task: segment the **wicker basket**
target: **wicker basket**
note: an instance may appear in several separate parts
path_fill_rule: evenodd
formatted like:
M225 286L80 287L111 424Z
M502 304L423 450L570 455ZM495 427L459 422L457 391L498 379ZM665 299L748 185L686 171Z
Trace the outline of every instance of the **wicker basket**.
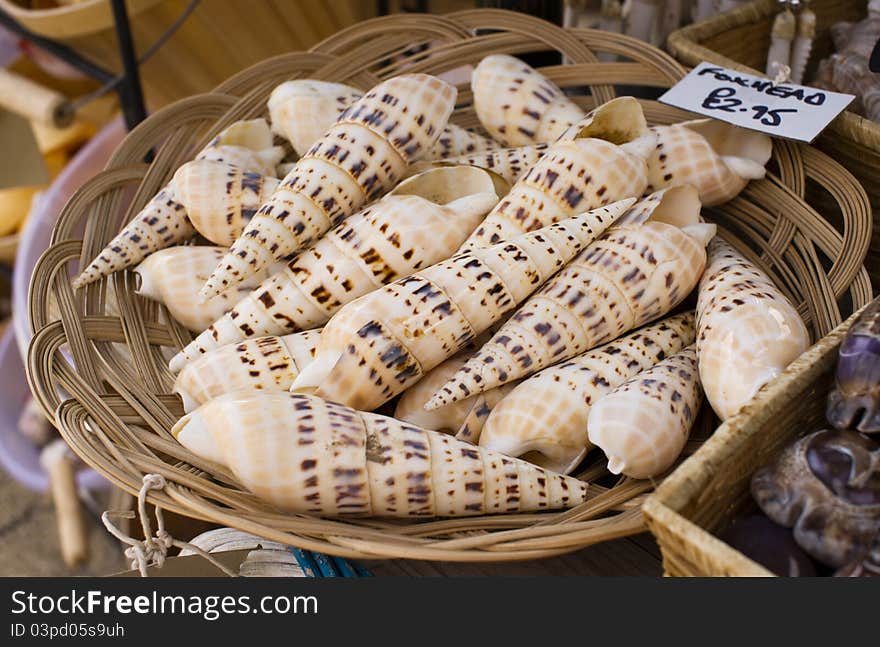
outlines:
M29 379L40 405L55 418L64 438L85 461L125 490L136 492L145 473L161 473L169 485L149 499L163 508L244 530L273 540L346 557L394 557L456 561L491 561L529 559L565 553L597 542L645 531L640 506L652 482L610 478L599 455L578 476L590 481L593 499L567 512L408 522L377 520L328 520L302 515L281 514L242 489L231 474L209 466L174 441L168 430L182 413L181 401L170 393L172 378L164 358L192 338L182 327L160 323L160 307L133 294L133 273L119 273L113 283L122 318L105 313L107 282L97 283L74 295L68 273L89 260L204 141L233 120L265 114L265 100L273 86L284 79L308 76L347 82L363 87L405 70L440 74L477 61L490 52L520 54L556 49L573 63L542 70L587 106L613 98L613 84L666 88L684 75L684 69L663 52L629 37L585 29L567 30L529 16L497 10L476 10L440 16L406 14L371 20L341 32L311 50L274 58L235 76L211 93L193 97L159 111L134 130L115 153L106 170L82 187L62 212L51 246L37 266L31 284L30 314L36 333L29 352ZM866 195L853 177L829 158L807 146L776 141L770 175L721 208L706 211L730 240L767 270L798 307L816 340L840 323L842 314L870 299L870 282L861 264L869 241L870 213ZM838 229L803 201L807 189L828 195L838 204ZM647 99L643 102L649 121L667 123L687 117L681 112ZM454 120L461 125L476 125L468 89L463 87ZM48 320L50 294L59 301L61 321ZM596 52L620 54L628 61L598 62ZM432 42L428 52L405 54L415 42ZM161 143L151 166L140 164L146 151ZM706 414L701 425L711 432L715 422ZM86 221L84 237L73 234Z
M687 26L671 34L668 40L669 51L686 65L695 66L703 60L756 74L765 68L773 21L780 8L777 0L757 0L703 22ZM855 175L867 191L874 210L874 220L872 242L866 262L875 289L880 289L880 125L847 111L831 123L817 140L816 145ZM867 0L811 0L810 5L817 15L817 33L805 78L807 82L812 78L819 61L834 52L829 29L835 23L841 21L858 21L865 17Z
M771 572L716 537L741 513L754 507L749 489L752 474L795 438L827 426L825 419L826 396L832 385L839 346L856 316L855 314L796 361L747 408L721 425L707 442L658 487L645 503L643 510L650 529L660 545L665 573L676 576L773 576Z

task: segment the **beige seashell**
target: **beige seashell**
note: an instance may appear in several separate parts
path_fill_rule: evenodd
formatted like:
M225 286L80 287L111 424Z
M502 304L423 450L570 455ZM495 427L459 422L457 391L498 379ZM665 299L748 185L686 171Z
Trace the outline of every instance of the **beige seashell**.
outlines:
M345 108L363 96L363 92L353 87L342 84L308 79L301 79L283 83L275 88L269 99L268 105L273 130L290 141L297 154L302 157L333 124ZM500 147L492 140L450 123L443 128L440 136L424 158L432 160L490 150Z
M483 58L474 70L471 82L475 112L486 131L497 141L507 147L553 142L570 126L584 117L584 111L565 96L561 89L539 72L521 60L508 55L493 55Z
M198 294L205 278L225 252L225 248L201 246L175 246L153 253L133 270L140 277L137 294L164 304L173 318L192 332L202 331L230 308L265 277L265 272L256 275L234 290L201 303Z
M363 410L374 409L419 380L428 371L453 355L525 299L603 231L632 204L633 200L626 200L521 236L506 243L461 254L385 286L346 305L324 327L314 361L299 375L290 390L313 391L319 396Z
M683 450L702 400L695 347L691 345L631 378L597 401L590 409L587 427L590 442L602 449L608 458L608 470L613 474L623 474L632 478L643 479L659 476L671 467Z
M458 439L473 443L478 439L487 418L492 409L516 384L510 384L432 411L425 411L424 406L434 393L453 376L479 346L474 346L454 356L432 369L416 384L403 393L395 409L394 418L427 429L453 434Z
M719 121L704 119L666 126L656 126L651 129L657 137L655 150L648 159L648 193L678 184L690 184L697 188L703 206L711 206L721 204L735 197L751 180L763 178L772 152L772 144L768 135L736 127Z
M264 391L228 394L214 399L181 419L171 432L189 451L227 466L248 490L275 506L291 512L331 516L422 517L451 517L534 511L572 507L587 499L587 484L463 442L448 435L422 429L382 416L361 412L308 395Z
M420 162L413 166L423 165L423 168L427 168L434 164L462 164L480 167L497 174L510 184L516 183L543 155L549 149L549 144L536 144L528 146L482 151L471 154L441 159L434 162Z
M592 446L588 436L588 418L592 407L621 383L666 357L677 352L694 341L694 316L686 312L649 325L566 361L538 372L522 382L495 405L484 425L479 441L481 446L512 456L519 456L553 471L568 473L575 469Z
M173 178L176 200L182 204L191 223L200 234L215 244L228 246L240 235L244 227L259 207L274 191L280 183L278 179L244 171L239 167L224 163L205 160L197 160L185 164L177 170Z
M195 230L177 196L173 182L169 182L107 245L102 251L74 281L73 286L78 289L103 277L135 265L155 251L180 243L193 237ZM285 152L279 147L272 146L272 136L267 123L262 119L236 122L216 136L210 144L197 155L195 159L222 162L239 167L244 171L270 176Z
M266 336L221 346L201 356L186 364L176 378L173 391L182 397L185 412L189 412L214 397L240 389L287 391L302 368L312 361L320 333L319 329L282 336Z
M314 146L300 159L269 200L263 205L204 286L202 293L206 297L223 292L271 263L305 247L360 208L394 186L403 177L409 163L423 156L436 141L454 106L457 91L450 84L425 74L406 74L382 82L349 107Z
M697 349L700 377L707 399L718 416L723 420L735 414L752 399L763 386L772 380L809 347L809 334L797 311L767 275L724 241L716 239L709 245L709 262L699 286L697 309Z
M626 224L640 224L648 221L661 222L681 228L699 223L701 206L697 190L691 185L679 185L655 192L636 202L614 225L619 226Z
M639 104L629 96L604 104L566 132L526 173L512 188L462 246L462 250L495 244L524 232L543 227L587 210L606 205L625 198L642 196L647 183L647 168L644 158L653 148L653 137L649 132ZM638 143L633 153L624 146Z
M218 346L256 336L281 334L314 328L323 324L343 305L385 284L449 257L498 200L492 177L480 168L460 166L434 169L403 181L389 194L341 224L242 299L232 310L214 322L170 362L171 371L178 370L185 361Z
M683 229L661 222L616 226L578 255L570 264L532 296L435 396L426 406L432 409L502 385L584 352L665 314L681 302L695 288L706 262L705 246L715 233L714 224L689 225Z

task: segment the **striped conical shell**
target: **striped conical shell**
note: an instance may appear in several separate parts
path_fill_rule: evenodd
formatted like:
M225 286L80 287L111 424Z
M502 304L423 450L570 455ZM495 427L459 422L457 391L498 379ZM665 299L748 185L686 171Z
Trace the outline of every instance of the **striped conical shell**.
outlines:
M424 155L436 141L454 106L456 89L438 78L422 74L406 74L382 82L348 108L313 147L300 159L269 200L262 206L204 286L202 294L209 296L226 290L273 262L305 247L360 208L394 186L404 175L408 164Z
M341 224L242 299L232 310L213 323L171 361L171 371L178 370L185 361L218 346L251 337L288 333L320 326L345 304L389 282L449 257L498 200L491 176L480 168L459 166L431 170L402 182L389 194Z
M183 205L190 222L200 234L217 245L228 246L240 235L244 227L259 207L274 191L280 182L276 178L245 171L238 167L227 163L204 160L196 160L185 164L178 169L173 178L176 200Z
M697 367L696 348L691 345L631 378L595 403L590 409L587 427L590 442L603 450L608 458L608 470L613 474L623 474L633 478L644 479L658 476L670 468L683 450L700 405L702 398Z
M495 405L484 425L479 441L481 446L512 456L527 456L530 461L557 472L567 473L576 468L592 445L588 437L588 418L591 408L619 384L666 357L677 352L694 341L694 316L687 313L670 317L658 323L651 324L569 360L543 370L523 381Z
M82 287L114 272L134 266L155 251L166 248L192 238L195 230L177 196L173 182L169 182L145 206L107 245L80 275L73 281L74 289ZM196 159L222 162L239 167L244 171L273 176L277 164L283 155L283 149L273 146L271 133L264 119L234 123L215 137L210 144L197 155Z
M349 105L362 97L364 93L356 88L342 84L308 79L300 79L283 83L275 88L269 98L268 105L273 130L290 141L297 154L301 156L319 139ZM440 136L424 158L431 160L489 150L500 147L492 140L450 123L443 128Z
M584 117L584 111L565 96L561 89L539 72L521 60L508 55L491 55L482 59L474 70L471 81L475 111L482 125L495 140L508 147L555 141L564 130Z
M173 318L193 332L200 332L225 313L239 300L253 289L265 276L265 272L261 272L231 291L203 302L199 297L199 290L207 276L225 252L225 248L204 246L175 246L153 253L133 270L139 277L138 294L164 304Z
M513 187L463 245L462 250L495 244L524 232L540 228L587 210L606 205L621 199L641 196L647 184L647 169L644 157L652 149L641 144L632 151L624 146L645 137L650 145L653 140L649 133L639 104L632 98L623 98L605 104L573 128L570 136L553 144ZM619 145L602 137L613 138Z
M549 144L536 144L527 146L484 151L453 157L444 158L437 161L446 164L463 164L475 166L486 169L499 175L511 184L515 183L542 157L549 147ZM417 164L431 165L431 162L421 162Z
M422 429L380 415L364 413L309 395L263 391L231 393L214 399L181 419L171 431L175 438L194 453L228 466L245 487L257 496L286 511L326 516L449 517L536 511L571 507L587 500L587 484L460 441L446 434Z
M219 347L185 365L175 380L173 391L181 396L185 411L189 412L212 398L241 389L287 391L300 370L313 359L315 348L320 336L320 330L314 330L282 336L267 336Z
M445 361L428 372L420 381L403 393L396 406L394 416L398 420L427 429L449 433L462 440L473 443L478 439L483 426L492 409L515 385L510 384L432 411L425 410L424 406L430 398L466 361L476 348L462 352Z
M614 226L621 226L625 224L640 224L648 221L661 222L681 228L699 223L701 206L697 190L691 185L679 185L660 190L644 197L637 202L616 222Z
M716 120L698 120L666 126L657 126L650 129L657 135L656 146L648 161L648 180L647 193L673 185L690 184L696 187L703 205L711 206L723 203L735 197L751 180L764 178L765 166L772 154L772 144L768 135L740 128Z
M645 224L616 226L585 250L514 313L508 321L428 403L429 408L445 405L526 376L595 347L667 313L684 299L695 287L706 263L705 246L715 232L715 224L692 224L683 229L664 223L650 221Z
M453 355L527 297L610 225L633 201L627 200L523 235L506 243L461 254L385 286L346 305L325 325L314 362L295 380L292 391L313 390L317 395L364 410L374 409L419 380L428 371Z
M700 284L697 308L697 348L700 376L708 401L722 421L738 412L767 383L773 379L806 350L810 342L809 334L797 311L766 274L724 241L716 239L709 245L709 262Z

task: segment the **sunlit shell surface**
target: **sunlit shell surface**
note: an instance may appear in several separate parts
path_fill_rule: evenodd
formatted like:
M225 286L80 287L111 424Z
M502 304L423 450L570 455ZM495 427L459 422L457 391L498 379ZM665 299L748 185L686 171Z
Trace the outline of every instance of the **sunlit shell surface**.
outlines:
M226 293L202 302L199 296L199 291L205 279L225 252L225 248L202 246L176 246L155 252L134 269L139 278L138 294L164 304L173 318L192 332L200 332L231 308L234 304L253 289L265 275L264 271Z
M590 442L603 450L608 458L608 470L612 473L643 479L658 476L670 468L683 450L700 405L702 398L697 367L696 348L691 345L623 383L593 405L590 411L587 428Z
M554 471L567 474L578 465L592 445L588 437L588 418L592 407L621 383L692 343L695 335L693 314L687 313L670 317L658 323L651 324L569 360L543 370L522 381L493 408L479 438L480 445L513 456L520 456Z
M269 265L305 247L350 215L397 184L404 175L409 163L422 157L437 140L453 109L456 96L455 87L435 77L422 74L405 74L382 82L349 107L308 152L300 158L268 201L262 206L204 286L203 295L208 296L222 292Z
M387 283L443 260L452 254L498 200L492 176L476 167L457 166L432 169L402 182L392 192L345 221L242 299L231 311L213 323L170 362L170 370L178 370L185 361L220 345L257 336L281 334L314 328L323 324L343 305Z
M188 449L204 458L227 465L246 488L259 497L284 510L328 516L445 517L536 511L571 507L587 500L587 484L460 441L449 435L426 430L379 415L364 413L308 395L264 391L245 393L239 392L217 397L180 420L171 432Z
M322 397L364 410L374 409L419 380L428 371L456 353L523 300L608 227L633 203L631 199L523 235L506 243L461 254L385 286L346 305L329 321L323 331L314 362L301 373L291 388L295 391L312 391Z
M282 336L266 336L219 347L186 364L176 378L173 391L181 396L185 411L189 412L214 397L240 389L287 391L300 370L314 358L314 351L320 336L320 330L314 330Z
M558 274L533 295L434 397L426 406L433 408L468 397L525 376L579 354L663 315L680 303L696 286L706 262L705 246L715 233L715 225L699 223L680 228L661 222L649 222L642 224L627 224L614 227L584 250Z
M700 376L707 399L722 420L735 414L809 346L809 334L797 311L765 273L721 239L714 239L709 247L709 261L699 287L697 310L697 348Z

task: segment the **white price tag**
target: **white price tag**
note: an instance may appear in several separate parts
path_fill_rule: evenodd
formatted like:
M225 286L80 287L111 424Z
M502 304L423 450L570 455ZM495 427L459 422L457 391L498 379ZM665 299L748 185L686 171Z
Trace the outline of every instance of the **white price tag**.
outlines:
M703 62L659 98L660 102L704 115L742 127L760 131L772 136L807 142L811 142L854 99L853 95L839 93L793 84L774 84L772 80Z

